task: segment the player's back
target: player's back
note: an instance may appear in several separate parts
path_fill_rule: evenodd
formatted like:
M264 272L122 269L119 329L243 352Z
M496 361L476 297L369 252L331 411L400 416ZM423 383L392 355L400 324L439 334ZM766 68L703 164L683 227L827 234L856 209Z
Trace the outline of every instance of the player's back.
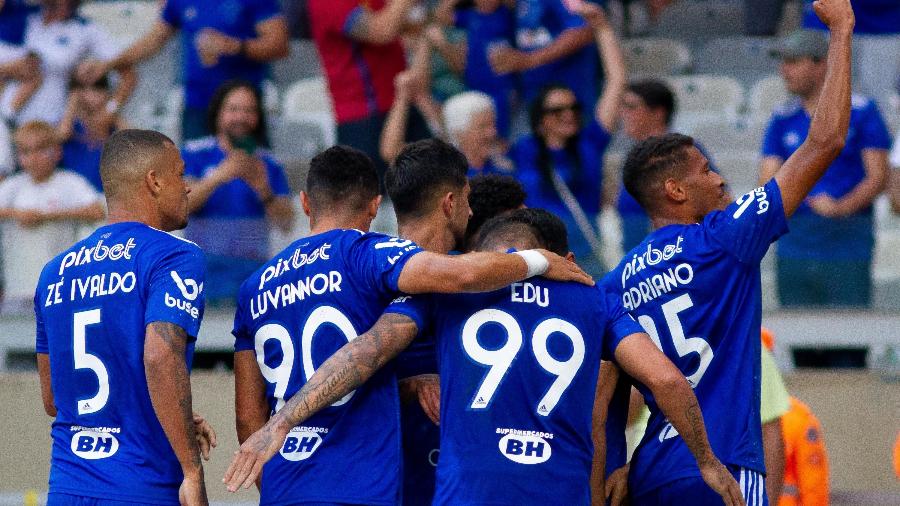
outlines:
M266 394L270 409L276 411L301 388L323 362L345 344L370 328L396 293L398 278L405 260L420 250L412 242L352 230L333 230L296 241L253 274L241 287L235 321L236 351L254 350L266 385ZM358 389L310 418L289 433L281 450L264 467L260 502L267 504L322 502L365 504L394 504L398 501L400 470L399 400L395 374L388 368L379 372Z
M52 426L53 444L49 492L155 504L178 504L178 488L183 478L180 466L159 423L149 395L143 360L146 325L158 320L182 326L190 337L185 359L189 365L202 314L203 254L196 245L140 223L130 222L104 226L51 261L44 268L36 290L37 353L49 353L51 382L57 414Z
M712 449L723 463L764 473L760 423L760 332L761 309L760 262L771 242L787 230L779 191L774 181L743 196L724 211L714 211L699 224L666 226L655 231L625 257L622 263L603 279L603 285L618 293L625 308L634 316L664 353L685 375L694 390L707 424ZM645 435L632 460L630 476L630 491L636 496L677 479L700 475L696 462L682 439L660 411L647 388L640 387L652 411Z
M397 301L388 310L410 315L426 331L433 329L437 338L441 383L441 450L434 504L590 504L589 478L593 449L591 433L592 410L605 332L611 320L603 292L600 288L535 279L486 294L430 297ZM629 333L640 329L627 317L632 326Z

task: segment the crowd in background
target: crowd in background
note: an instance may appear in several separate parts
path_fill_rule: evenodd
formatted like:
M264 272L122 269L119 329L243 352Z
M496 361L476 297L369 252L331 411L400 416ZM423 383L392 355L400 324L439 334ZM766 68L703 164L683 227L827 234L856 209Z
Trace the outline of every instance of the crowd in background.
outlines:
M615 167L603 167L610 145L624 147L671 130L678 106L676 94L661 76L630 76L620 46L621 33L635 33L664 15L672 0L583 3L579 0L373 0L363 5L356 0L228 0L160 0L160 15L150 30L130 45L119 43L99 25L78 15L79 0L6 0L0 11L0 112L7 128L0 127L0 216L3 220L4 311L28 307L39 268L103 214L98 162L104 139L128 123L121 113L137 83L136 66L157 54L172 37L180 39L184 103L180 121L185 172L191 182L191 223L184 235L204 248L208 262L207 298L213 303L230 303L241 281L269 257L271 232L291 233L298 213L284 167L271 151L261 89L273 62L289 55L289 30L307 34L316 44L333 106L337 142L364 150L384 169L408 141L435 136L445 138L464 152L471 175L503 174L520 181L528 204L558 213L568 227L572 251L590 274L603 275L609 261L602 255L601 211L614 210L620 222L622 252L640 245L650 228L648 218L622 186ZM883 0L856 1L855 64L856 91L847 147L791 222L792 231L775 249L780 304L866 307L871 301L874 240L873 201L888 187L894 210L900 213L900 177L891 186L891 167L900 168L900 139L890 157L891 136L875 100L895 91L900 75L900 3ZM780 72L793 98L773 111L761 146L741 147L761 151L760 182L772 174L805 137L824 77L825 33L805 0L801 29L778 43L771 70ZM775 35L784 0L745 3L746 35ZM715 171L716 153L705 151Z

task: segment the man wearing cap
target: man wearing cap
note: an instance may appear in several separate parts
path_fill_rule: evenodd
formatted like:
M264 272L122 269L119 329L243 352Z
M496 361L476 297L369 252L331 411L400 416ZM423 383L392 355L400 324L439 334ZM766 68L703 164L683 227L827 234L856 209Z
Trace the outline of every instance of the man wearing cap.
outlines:
M872 202L884 188L888 176L887 153L890 143L888 131L874 101L854 93L847 141L844 148L789 222L791 232L778 241L777 251L778 294L781 306L867 306L870 300L871 282L870 273L874 240ZM788 91L796 96L773 112L763 142L760 181L768 181L805 138L824 83L828 42L824 32L800 29L781 40L773 54L781 60L780 71Z

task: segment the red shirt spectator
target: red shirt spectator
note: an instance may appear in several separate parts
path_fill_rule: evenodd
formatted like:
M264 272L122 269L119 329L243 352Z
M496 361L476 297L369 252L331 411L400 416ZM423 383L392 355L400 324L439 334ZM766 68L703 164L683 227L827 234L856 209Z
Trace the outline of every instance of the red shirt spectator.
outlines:
M399 39L395 37L389 42L382 44L360 41L353 32L361 17L385 9L385 0L309 0L309 13L313 37L323 63L334 105L336 120L339 124L356 121L370 116L387 113L394 99L394 77L405 68L405 55Z

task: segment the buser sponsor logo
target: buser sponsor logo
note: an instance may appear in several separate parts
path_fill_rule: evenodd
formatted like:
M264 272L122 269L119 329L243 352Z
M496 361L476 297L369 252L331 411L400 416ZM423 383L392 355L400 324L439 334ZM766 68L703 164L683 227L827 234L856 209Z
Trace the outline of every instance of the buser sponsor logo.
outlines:
M170 271L170 275L181 293L182 298L174 297L167 292L165 293L164 300L166 307L177 308L185 312L195 319L199 317L199 307L195 306L193 302L198 298L203 289L203 283L198 284L195 280L188 278L183 278L175 271Z
M105 245L103 239L99 240L93 247L82 246L77 252L73 251L66 254L61 261L58 273L61 277L66 268L75 266L79 266L94 262L100 262L105 260L116 261L124 258L130 261L131 257L131 250L137 245L132 237L124 244L120 243L109 246Z

